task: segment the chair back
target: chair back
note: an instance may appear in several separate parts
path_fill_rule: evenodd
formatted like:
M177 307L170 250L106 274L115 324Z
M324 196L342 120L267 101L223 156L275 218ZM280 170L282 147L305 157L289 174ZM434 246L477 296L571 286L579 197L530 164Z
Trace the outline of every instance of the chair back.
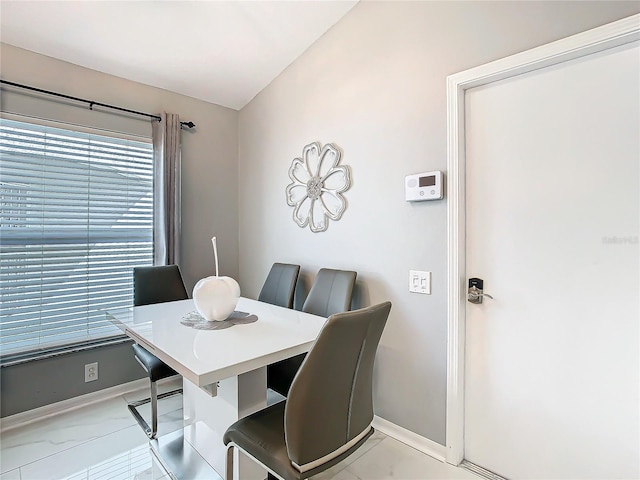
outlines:
M372 379L375 354L391 308L391 302L386 302L359 310L332 315L327 321L293 381L285 406L285 437L289 458L301 471L314 466L313 462L331 455L368 432L373 420Z
M351 304L357 273L353 271L338 270L322 268L317 275L302 308L302 311L325 317L328 317L333 314L347 311L351 309Z
M274 263L266 279L258 298L258 300L264 302L288 308L293 308L294 293L300 269L299 265L279 263Z
M179 300L189 299L178 265L167 265L165 266L134 267L133 272L134 298L134 306L139 306Z

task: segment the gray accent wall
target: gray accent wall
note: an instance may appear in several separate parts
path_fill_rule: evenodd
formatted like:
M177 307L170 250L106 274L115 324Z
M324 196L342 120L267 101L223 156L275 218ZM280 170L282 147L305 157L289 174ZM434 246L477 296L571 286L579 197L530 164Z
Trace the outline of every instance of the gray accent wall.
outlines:
M0 416L4 417L122 384L147 377L146 373L133 357L132 341L118 344L104 346L2 368L0 372ZM83 365L98 362L98 381L84 382L85 369Z
M318 269L328 267L357 270L360 305L392 300L393 306L378 352L375 370L375 412L379 416L438 443L445 445L447 346L447 193L442 201L409 203L404 200L404 175L446 169L447 153L446 108L446 76L640 12L638 2L548 2L540 1L486 2L478 1L372 2L362 1L239 112L239 185L243 193L240 197L240 276L244 294L256 297L273 261L302 264L301 277L308 287ZM305 145L314 142L334 143L343 149L343 163L352 168L352 187L345 195L349 204L340 222L331 222L326 232L313 234L292 221L292 208L286 204L285 189L290 180L287 173L293 159L300 156ZM432 271L432 295L408 293L409 269Z
M8 45L0 43L1 79L153 114L163 111L180 114L182 120L196 122L194 131L182 131L182 227L181 268L189 293L200 278L214 274L215 269L210 238L217 235L221 273L238 279L238 234L237 111L192 98L109 75ZM2 388L1 395L2 417L136 379L144 373L134 360L130 346L98 349L1 369ZM150 120L91 110L85 107L4 87L0 93L1 111L132 134L151 136ZM94 353L99 359L99 381L84 384L84 364L91 363Z

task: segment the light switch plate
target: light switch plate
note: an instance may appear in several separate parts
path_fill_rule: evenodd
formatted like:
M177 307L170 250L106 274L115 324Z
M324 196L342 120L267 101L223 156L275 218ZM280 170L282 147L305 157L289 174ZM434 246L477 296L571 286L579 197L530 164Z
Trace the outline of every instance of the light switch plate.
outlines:
M409 275L409 291L415 293L427 294L431 294L431 272L414 270L410 270Z

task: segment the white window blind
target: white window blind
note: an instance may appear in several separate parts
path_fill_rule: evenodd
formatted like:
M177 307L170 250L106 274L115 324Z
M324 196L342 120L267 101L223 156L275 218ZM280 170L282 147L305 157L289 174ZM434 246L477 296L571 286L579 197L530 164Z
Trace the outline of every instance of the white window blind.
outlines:
M150 143L0 119L0 303L0 353L4 355L88 341L122 334L107 319L107 310L132 305L132 267L153 264L153 184L152 147Z

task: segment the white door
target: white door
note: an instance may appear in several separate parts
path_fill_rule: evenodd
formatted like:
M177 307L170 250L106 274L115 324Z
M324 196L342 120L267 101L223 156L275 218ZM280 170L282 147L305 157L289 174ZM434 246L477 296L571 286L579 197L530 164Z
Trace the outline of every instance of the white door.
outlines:
M640 212L640 50L637 42L465 91L466 165L466 275L484 279L484 291L494 297L479 305L466 302L464 458L505 478L560 479L639 479L639 388L640 296L638 239Z

